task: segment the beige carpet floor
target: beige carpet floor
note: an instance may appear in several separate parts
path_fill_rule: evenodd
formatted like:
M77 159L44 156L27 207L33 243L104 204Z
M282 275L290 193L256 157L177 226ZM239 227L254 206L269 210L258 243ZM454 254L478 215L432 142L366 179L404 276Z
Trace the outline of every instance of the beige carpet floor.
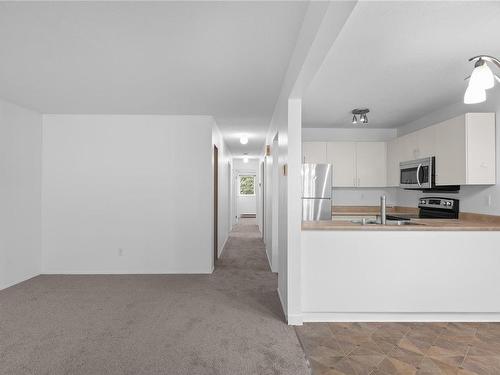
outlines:
M232 374L309 374L310 370L293 328L285 324L276 291L278 277L270 272L262 242L254 219L243 219L233 231L213 275L141 275L39 276L0 292L0 374L16 375L21 374L71 375L144 374Z

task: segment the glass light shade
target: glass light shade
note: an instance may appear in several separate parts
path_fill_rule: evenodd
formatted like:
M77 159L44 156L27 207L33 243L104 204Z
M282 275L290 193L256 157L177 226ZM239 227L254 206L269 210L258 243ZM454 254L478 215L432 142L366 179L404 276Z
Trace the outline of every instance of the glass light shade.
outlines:
M240 143L244 145L248 143L248 137L246 136L241 136L240 139Z
M484 62L482 65L475 67L471 75L469 86L479 87L483 90L489 89L493 87L495 82L494 76L491 70L488 65Z
M244 163L248 163L249 160L248 157L244 157L243 160Z
M354 114L352 121L353 124L357 124L357 119L355 115Z
M477 86L471 85L472 81L468 86L465 92L464 97L464 103L467 104L475 104L483 102L486 100L486 91L482 88Z

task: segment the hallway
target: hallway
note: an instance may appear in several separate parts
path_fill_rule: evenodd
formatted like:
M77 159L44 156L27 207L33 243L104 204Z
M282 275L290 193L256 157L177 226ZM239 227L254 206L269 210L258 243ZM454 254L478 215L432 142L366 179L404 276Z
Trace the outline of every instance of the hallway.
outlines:
M263 244L254 219L243 219L235 226L212 275L42 275L0 292L0 373L16 375L23 374L171 374L175 375L220 374L309 374L310 372L293 328L284 323L276 290L278 277L270 272Z

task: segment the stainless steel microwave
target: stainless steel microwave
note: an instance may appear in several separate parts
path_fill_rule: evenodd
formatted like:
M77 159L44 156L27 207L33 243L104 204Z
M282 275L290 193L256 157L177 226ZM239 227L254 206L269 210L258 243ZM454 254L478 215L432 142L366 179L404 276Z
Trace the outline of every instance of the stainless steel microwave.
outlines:
M435 157L428 157L426 158L403 162L400 163L400 187L406 189L432 189L435 185Z

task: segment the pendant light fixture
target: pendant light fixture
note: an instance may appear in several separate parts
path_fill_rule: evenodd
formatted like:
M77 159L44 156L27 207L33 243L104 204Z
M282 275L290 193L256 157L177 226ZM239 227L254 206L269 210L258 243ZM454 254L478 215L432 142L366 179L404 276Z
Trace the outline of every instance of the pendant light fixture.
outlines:
M475 61L474 68L470 77L467 77L466 80L469 79L469 83L464 95L464 104L475 104L483 102L487 99L486 90L493 88L496 80L500 82L500 78L494 74L487 63L493 64L500 69L500 60L488 55L479 55L469 59L469 61Z
M356 108L358 109L354 109L350 112L353 114L352 124L356 124L358 123L358 119L357 116L359 116L359 122L362 124L367 124L368 122L368 120L367 113L371 111L367 108L360 108L362 109Z
M248 153L244 153L243 163L244 161L244 163L248 163L249 161L247 154Z

